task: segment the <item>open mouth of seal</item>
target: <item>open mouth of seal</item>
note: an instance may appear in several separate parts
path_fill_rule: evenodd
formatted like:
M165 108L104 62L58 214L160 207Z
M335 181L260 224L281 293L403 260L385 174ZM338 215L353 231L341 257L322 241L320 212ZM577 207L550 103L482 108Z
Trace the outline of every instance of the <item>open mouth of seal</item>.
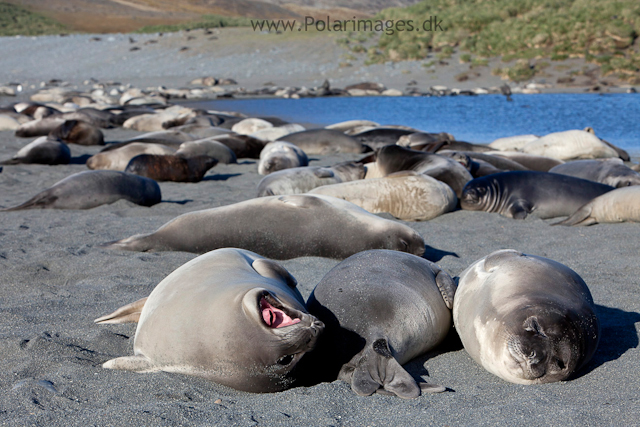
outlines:
M263 320L266 325L271 328L280 328L293 325L298 323L302 320L295 317L285 312L286 308L281 305L278 301L269 294L264 294L259 300L259 309Z

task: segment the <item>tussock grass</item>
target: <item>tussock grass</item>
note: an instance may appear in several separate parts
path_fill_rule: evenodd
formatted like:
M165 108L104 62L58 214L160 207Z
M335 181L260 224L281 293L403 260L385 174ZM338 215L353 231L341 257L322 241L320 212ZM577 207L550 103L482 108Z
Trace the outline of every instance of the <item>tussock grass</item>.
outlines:
M241 17L231 17L216 15L203 15L199 21L182 23L170 25L158 25L146 26L136 30L136 33L157 33L162 32L164 33L188 30L203 29L227 27L241 27L250 26L250 19Z
M58 34L68 32L68 30L61 24L53 20L36 13L31 12L23 8L8 3L0 2L0 36L7 36L24 35L28 36Z

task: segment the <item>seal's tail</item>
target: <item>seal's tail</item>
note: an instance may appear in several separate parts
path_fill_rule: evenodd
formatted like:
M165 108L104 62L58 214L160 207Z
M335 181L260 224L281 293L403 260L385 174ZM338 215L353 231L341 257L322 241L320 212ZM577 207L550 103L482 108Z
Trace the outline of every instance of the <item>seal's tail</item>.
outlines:
M146 240L149 235L142 234L138 234L124 239L104 243L96 246L98 247L108 249L116 249L133 251L144 252L149 251L153 249L152 245Z
M592 210L591 205L587 204L579 209L565 220L553 224L551 225L580 226L584 226L591 225L597 223L597 220L591 216Z
M148 297L146 297L139 300L119 308L114 312L104 316L102 316L94 320L94 323L114 324L129 323L137 323L139 320L141 312Z
M50 194L50 193L46 191L36 195L32 198L20 205L12 207L0 209L0 211L5 212L16 211L20 210L33 209L43 209L48 207L56 201L58 197Z

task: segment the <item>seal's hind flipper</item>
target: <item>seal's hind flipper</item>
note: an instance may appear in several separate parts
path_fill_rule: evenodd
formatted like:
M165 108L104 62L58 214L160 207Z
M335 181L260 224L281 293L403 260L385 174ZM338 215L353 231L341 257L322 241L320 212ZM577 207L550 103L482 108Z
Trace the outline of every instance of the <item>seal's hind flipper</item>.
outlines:
M140 355L133 356L128 356L112 359L104 363L101 367L108 369L132 371L141 373L146 372L150 372L160 370L158 367L154 366L150 360L146 356Z
M142 309L148 297L146 297L121 307L112 313L98 318L94 320L94 323L112 324L133 323L138 323Z
M400 365L392 355L386 338L376 339L371 345L367 346L360 355L351 374L351 388L359 395L371 395L381 388L402 398L417 398L420 394L420 388L416 383L412 376Z
M55 202L58 198L58 196L54 195L49 191L45 190L22 204L14 207L6 208L0 210L5 212L22 210L31 209L44 209L48 207Z
M145 238L151 235L138 234L124 239L103 243L96 246L98 247L108 249L117 249L133 251L144 252L152 250L152 246L146 242Z
M576 225L585 226L595 224L597 223L597 220L591 216L592 211L592 207L590 203L583 206L565 220L551 224L554 225L559 225L572 226Z

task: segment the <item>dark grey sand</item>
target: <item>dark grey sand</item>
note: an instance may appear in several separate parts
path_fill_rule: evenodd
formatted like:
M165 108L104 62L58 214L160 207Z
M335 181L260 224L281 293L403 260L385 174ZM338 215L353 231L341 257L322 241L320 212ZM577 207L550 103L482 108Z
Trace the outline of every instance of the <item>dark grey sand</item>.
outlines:
M604 224L583 228L551 227L550 222L532 218L520 222L494 214L458 211L427 222L407 223L422 234L429 246L425 254L455 277L473 261L497 249L512 248L560 261L579 272L591 289L602 325L602 340L593 360L572 381L531 386L510 384L485 371L468 356L453 333L441 348L408 364L412 375L427 375L428 381L449 387L452 391L408 400L378 395L359 398L343 381L271 394L253 394L236 391L198 378L166 373L140 374L102 369L101 364L111 358L131 354L135 325L95 325L93 319L149 294L159 281L195 255L181 252L145 253L103 250L96 245L142 232L150 232L181 213L238 202L253 197L260 178L255 161L242 159L239 165L218 165L198 184L161 183L164 203L148 208L122 202L85 211L36 210L0 213L0 380L0 424L57 426L190 425L384 426L399 425L561 425L566 426L637 425L640 414L640 353L637 347L640 304L638 252L640 224ZM0 206L15 206L72 173L87 170L83 163L65 166L7 165L0 175ZM320 278L338 261L319 258L299 258L281 263L298 279L301 292L306 298ZM8 158L29 141L16 138L9 132L0 132L0 159ZM311 165L329 165L352 157L347 156L315 157ZM136 133L122 130L107 130L106 140L122 139ZM78 162L99 147L71 147Z

